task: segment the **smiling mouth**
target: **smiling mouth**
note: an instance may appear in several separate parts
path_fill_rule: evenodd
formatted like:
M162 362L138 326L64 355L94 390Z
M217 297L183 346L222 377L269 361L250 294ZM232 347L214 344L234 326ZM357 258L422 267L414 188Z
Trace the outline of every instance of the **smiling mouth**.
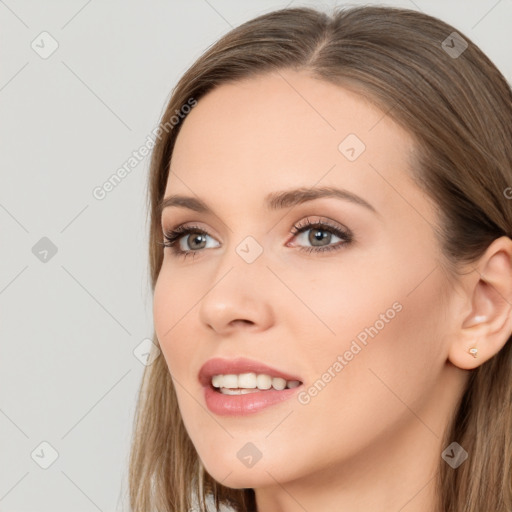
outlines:
M281 391L285 389L292 389L301 385L301 381L295 380L286 380L280 377L273 377L267 374L258 374L251 372L249 373L238 374L216 375L212 376L210 383L211 387L217 392L227 395L238 395L254 393L271 390L277 391Z

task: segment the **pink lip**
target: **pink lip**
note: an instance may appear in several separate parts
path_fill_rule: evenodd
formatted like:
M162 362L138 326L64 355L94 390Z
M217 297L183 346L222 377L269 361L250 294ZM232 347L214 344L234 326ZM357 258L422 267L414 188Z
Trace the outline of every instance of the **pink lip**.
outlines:
M230 360L218 358L212 358L201 367L198 377L204 391L204 396L208 409L215 414L235 416L257 412L271 405L279 403L292 397L301 389L302 384L294 388L286 388L280 391L272 389L239 395L225 395L216 390L211 384L211 379L213 375L239 374L253 372L257 374L266 374L272 377L280 377L289 381L294 380L302 382L298 377L253 360L242 358Z

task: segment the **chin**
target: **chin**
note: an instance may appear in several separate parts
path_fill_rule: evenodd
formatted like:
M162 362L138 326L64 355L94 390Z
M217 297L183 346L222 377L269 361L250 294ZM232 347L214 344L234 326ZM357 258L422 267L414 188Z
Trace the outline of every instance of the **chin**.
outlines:
M255 467L251 468L233 468L227 465L213 467L210 471L205 465L205 468L209 475L213 478L220 484L226 487L234 489L255 488L265 487L270 485L275 484L275 480L268 474L262 466L258 471ZM280 481L281 481L279 477L275 477Z

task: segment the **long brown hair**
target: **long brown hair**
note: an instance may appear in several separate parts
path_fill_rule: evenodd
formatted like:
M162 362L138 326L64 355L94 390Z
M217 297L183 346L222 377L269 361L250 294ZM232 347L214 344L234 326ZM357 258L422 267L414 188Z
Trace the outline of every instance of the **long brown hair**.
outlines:
M148 210L150 217L149 264L153 290L163 261L159 208L165 189L174 145L185 116L176 114L217 86L259 74L288 68L306 71L311 76L351 89L373 103L415 137L416 164L411 171L415 180L438 205L442 224L436 234L453 276L461 263L475 262L494 239L512 232L512 205L505 192L512 183L512 91L507 81L481 50L465 35L454 36L455 28L436 18L412 10L378 6L364 6L334 9L331 15L309 8L282 9L255 18L230 31L204 53L183 76L174 89L160 124L160 136L153 150L148 187ZM188 512L193 506L193 496L198 497L198 510L207 511L205 496L210 496L217 510L222 503L240 512L256 511L254 490L224 488L205 472L182 421L175 392L164 357L158 357L144 372L135 418L129 472L130 505L134 511ZM468 452L469 458L455 470L439 458L438 482L439 510L450 512L512 511L512 344L510 338L498 354L471 372L466 389L445 433L443 449L455 440Z

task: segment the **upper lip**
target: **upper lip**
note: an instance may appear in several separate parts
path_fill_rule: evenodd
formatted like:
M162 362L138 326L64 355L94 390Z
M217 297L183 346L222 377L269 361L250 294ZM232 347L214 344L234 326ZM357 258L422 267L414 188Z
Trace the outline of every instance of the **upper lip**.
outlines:
M279 377L289 381L298 381L302 382L300 378L283 371L276 369L258 361L241 357L234 359L213 358L204 363L200 370L198 375L200 383L204 386L210 385L212 377L216 375L238 374L247 373L266 374L272 377Z

